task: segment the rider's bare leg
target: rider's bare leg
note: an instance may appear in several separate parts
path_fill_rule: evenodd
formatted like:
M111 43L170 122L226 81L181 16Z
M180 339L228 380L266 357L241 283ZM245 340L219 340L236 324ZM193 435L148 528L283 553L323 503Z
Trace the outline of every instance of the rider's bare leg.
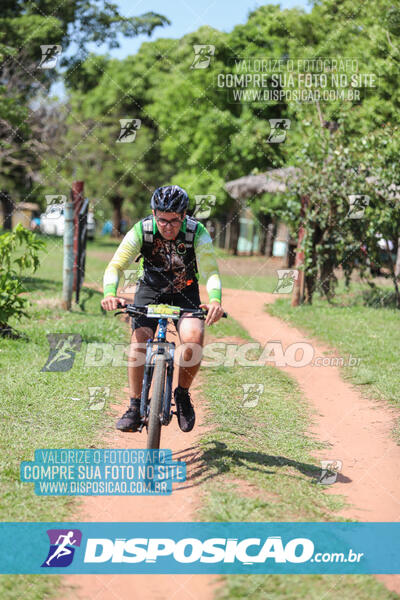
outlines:
M178 385L184 388L189 388L195 376L199 369L201 361L202 348L204 341L204 320L195 318L181 318L178 324L178 331L181 344L185 346L182 353L183 364L179 365L179 374ZM184 365L188 362L188 366Z
M153 333L151 329L147 327L141 327L132 331L131 342L128 353L128 377L130 393L130 398L140 398L141 394L144 371L145 356L146 350L145 348L146 342L149 338L153 339ZM138 366L134 366L137 360Z

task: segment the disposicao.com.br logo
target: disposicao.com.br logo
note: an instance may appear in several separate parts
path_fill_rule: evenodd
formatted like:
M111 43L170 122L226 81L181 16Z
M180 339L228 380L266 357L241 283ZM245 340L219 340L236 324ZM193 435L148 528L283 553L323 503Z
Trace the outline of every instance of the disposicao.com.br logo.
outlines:
M388 524L375 524L368 529L367 524L317 523L130 523L78 523L64 524L64 529L45 529L38 524L30 524L38 530L37 545L42 547L41 562L27 550L25 556L17 555L11 560L23 563L23 568L8 568L7 572L44 572L53 567L54 572L64 571L65 566L70 573L96 573L100 574L117 573L236 573L366 573L396 569L393 562L387 566L386 541L378 545L371 534L383 529L385 536L389 529ZM398 555L391 544L389 550L390 557ZM50 548L44 544L44 530L50 542ZM26 527L20 535L27 536Z
M38 523L0 523L0 573L27 573L66 572L77 574L113 574L246 573L325 573L361 574L372 573L398 573L400 552L400 523L345 523L200 522L94 522Z
M356 553L351 549L346 553L314 553L314 543L309 538L294 538L284 544L280 536L271 536L265 539L259 538L246 538L241 540L233 538L211 538L203 540L196 538L184 538L177 541L169 538L120 538L116 539L100 538L92 538L87 541L84 559L84 563L105 563L110 561L114 563L156 563L159 558L169 557L178 563L184 564L193 563L233 563L237 561L246 565L264 563L268 560L278 563L304 563L308 561L315 562L359 562L364 553Z

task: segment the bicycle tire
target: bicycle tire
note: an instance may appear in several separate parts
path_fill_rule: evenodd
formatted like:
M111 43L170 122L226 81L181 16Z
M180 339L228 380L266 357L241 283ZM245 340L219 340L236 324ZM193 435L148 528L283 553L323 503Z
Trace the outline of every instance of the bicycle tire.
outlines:
M148 425L147 449L159 449L160 445L161 429L161 420L162 404L165 382L166 358L164 354L160 354L155 356L153 379L153 390L151 398Z

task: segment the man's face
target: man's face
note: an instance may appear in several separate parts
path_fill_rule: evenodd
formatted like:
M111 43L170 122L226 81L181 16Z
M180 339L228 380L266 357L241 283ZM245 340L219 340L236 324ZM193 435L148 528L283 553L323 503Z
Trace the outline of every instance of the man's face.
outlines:
M156 219L158 228L163 238L168 240L172 240L176 238L179 232L181 225L186 213L186 211L182 214L170 212L154 211L152 211Z

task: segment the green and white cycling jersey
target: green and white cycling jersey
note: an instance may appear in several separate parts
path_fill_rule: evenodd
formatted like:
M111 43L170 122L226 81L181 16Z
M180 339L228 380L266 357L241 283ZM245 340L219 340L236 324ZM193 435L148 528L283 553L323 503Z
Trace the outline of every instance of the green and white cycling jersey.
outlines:
M182 255L185 251L183 242L186 232L186 216L182 224L176 240L169 241L164 239L158 231L156 219L152 217L154 238L151 247L153 252L147 252L147 256L143 256L143 240L142 221L137 222L125 236L107 267L105 271L103 283L104 297L116 295L119 281L124 271L128 269L137 256L142 252L137 274L142 280L146 281L146 277L152 270L157 277L157 272L168 274L169 281L173 282L174 290L179 291L193 281L187 281L188 265L185 267ZM194 252L196 268L190 268L190 272L196 279L195 283L200 280L205 282L210 302L215 301L221 302L221 282L217 263L210 235L202 223L198 222L193 242L192 252ZM156 278L156 284L162 293L163 281Z

